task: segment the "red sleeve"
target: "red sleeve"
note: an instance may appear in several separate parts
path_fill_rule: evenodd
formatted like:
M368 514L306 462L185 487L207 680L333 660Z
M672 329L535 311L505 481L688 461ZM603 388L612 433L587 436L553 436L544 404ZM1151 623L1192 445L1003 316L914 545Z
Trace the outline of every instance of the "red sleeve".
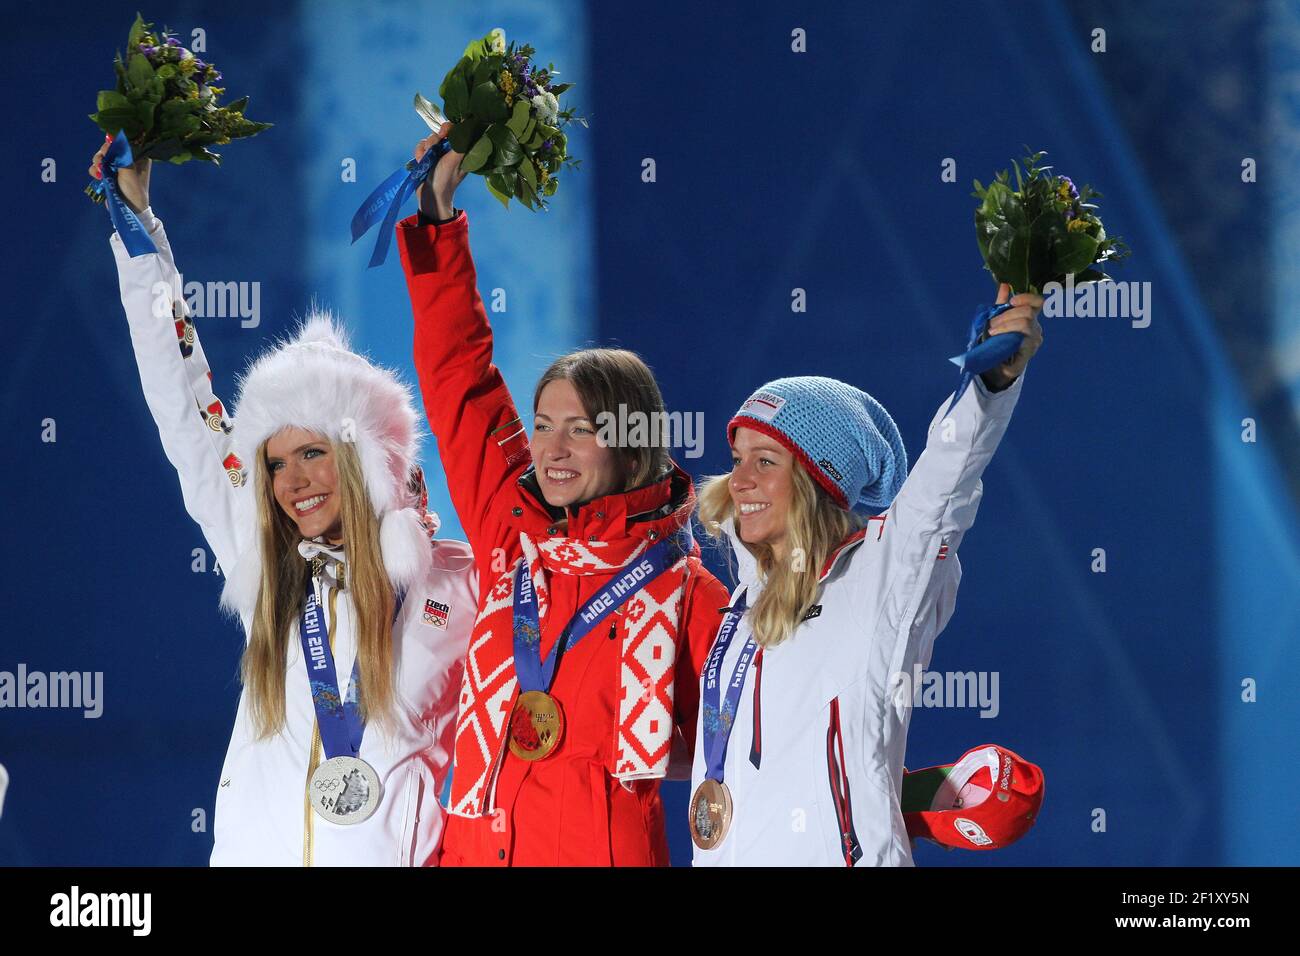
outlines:
M414 316L414 363L429 424L435 435L450 494L480 570L480 597L494 585L502 556L496 549L503 548L505 564L512 563L520 547L495 505L501 491L514 480L529 458L527 435L498 368L492 362L493 334L476 283L476 273L469 246L467 216L462 212L455 220L442 226L420 225L415 215L398 222L396 233Z
M674 699L677 724L692 756L699 705L699 688L700 676L712 647L722 616L721 610L729 604L730 591L695 558L690 558L693 570L687 585L683 610L684 625L679 637L674 684Z

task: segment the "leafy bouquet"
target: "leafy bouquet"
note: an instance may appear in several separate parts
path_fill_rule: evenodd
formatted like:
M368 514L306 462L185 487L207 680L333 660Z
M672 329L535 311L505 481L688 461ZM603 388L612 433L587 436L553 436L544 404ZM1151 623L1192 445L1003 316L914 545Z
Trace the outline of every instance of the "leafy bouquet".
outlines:
M975 214L978 244L987 269L999 283L1008 283L1014 293L1042 294L1050 283L1065 285L1067 276L1074 275L1074 285L1110 279L1096 266L1128 256L1129 250L1119 238L1108 238L1090 200L1101 195L1085 184L1080 191L1069 177L1051 175L1051 167L1038 165L1046 152L1030 152L1026 145L1023 176L1020 164L1012 160L1017 188L1010 187L1008 170L1001 171L987 188L976 179L974 197L981 200ZM970 323L966 351L949 359L961 369L959 381L945 414L949 413L967 389L974 376L988 372L1012 360L1024 342L1024 334L1015 330L990 336L988 327L993 318L1012 308L1011 301L978 309Z
M97 112L89 116L109 136L122 132L128 140L134 159L148 158L180 164L193 159L219 164L220 156L209 148L256 134L273 124L250 121L243 114L249 98L243 97L223 107L218 102L225 89L214 85L223 78L215 66L194 56L166 29L158 33L138 13L129 33L125 58L120 53L115 57L116 89L98 93ZM102 191L86 190L98 201L105 199Z
M453 125L447 139L452 149L465 154L460 168L485 177L488 190L508 208L512 196L531 209L547 208L546 198L554 195L558 187L558 173L563 166L577 168L581 161L568 156L565 128L570 122L587 123L570 108L560 109L558 99L572 84L551 82L557 73L552 63L541 69L534 61L535 51L531 45L506 44L504 32L499 28L468 45L459 61L446 75L439 88L446 114L417 92L414 108L434 131L449 120Z
M1046 152L1029 153L1026 146L1023 177L1020 164L1012 160L1016 181L1015 191L1010 188L1008 170L1001 171L987 188L976 179L974 197L982 201L975 214L978 244L987 268L997 281L1010 284L1014 292L1041 293L1050 282L1064 283L1066 275L1073 274L1075 286L1110 278L1096 266L1124 258L1130 252L1121 239L1108 237L1091 200L1102 196L1085 183L1080 191L1069 177L1051 175L1052 166L1038 166Z

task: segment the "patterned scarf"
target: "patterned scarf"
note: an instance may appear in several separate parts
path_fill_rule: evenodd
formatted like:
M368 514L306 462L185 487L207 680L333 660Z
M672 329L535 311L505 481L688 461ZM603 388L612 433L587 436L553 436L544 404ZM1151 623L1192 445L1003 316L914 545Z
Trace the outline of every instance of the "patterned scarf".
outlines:
M674 722L674 672L679 619L689 568L683 555L671 567L623 603L622 612L611 617L621 632L621 695L617 717L617 740L609 772L619 780L662 777L666 774ZM514 669L513 608L516 563L498 578L475 622L465 666L456 735L449 812L462 817L479 817L493 813L496 775L506 750L505 730L518 693L518 679ZM539 617L544 627L549 607L548 573L608 577L640 558L651 542L636 538L607 542L552 536L536 542L523 532L519 539L537 597Z

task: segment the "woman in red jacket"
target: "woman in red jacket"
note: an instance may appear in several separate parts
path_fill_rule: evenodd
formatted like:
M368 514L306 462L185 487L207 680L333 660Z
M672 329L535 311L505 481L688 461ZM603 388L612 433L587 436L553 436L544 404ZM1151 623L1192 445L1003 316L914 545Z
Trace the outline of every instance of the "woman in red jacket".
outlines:
M667 865L668 853L659 789L675 739L686 754L694 743L699 674L730 594L702 565L688 531L695 498L691 480L661 446L614 448L596 439L602 412L640 413L661 422L662 397L650 371L632 352L596 348L572 353L555 361L536 386L532 445L492 357L492 334L476 284L465 213L452 207L462 154L449 152L420 189L420 213L399 223L396 234L414 311L414 358L429 421L437 440L451 495L480 569L479 613L466 663L441 865ZM448 131L446 127L416 146L417 161Z

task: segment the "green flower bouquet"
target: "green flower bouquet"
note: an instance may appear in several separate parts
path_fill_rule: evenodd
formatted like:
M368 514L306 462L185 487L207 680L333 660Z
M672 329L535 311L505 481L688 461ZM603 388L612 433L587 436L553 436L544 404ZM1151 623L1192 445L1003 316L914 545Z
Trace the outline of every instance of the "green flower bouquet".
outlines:
M89 116L107 135L125 134L133 157L169 161L177 165L195 159L219 165L220 156L210 148L253 135L273 125L249 120L243 115L249 99L245 96L226 105L219 104L225 89L216 85L222 78L221 72L186 49L167 28L158 33L138 13L129 33L125 57L119 53L114 63L117 80L115 89L98 92L97 112ZM94 196L102 202L102 191Z
M503 30L497 29L468 45L459 61L445 76L438 91L443 103L442 111L417 91L414 107L433 131L449 120L453 124L447 139L452 149L464 154L461 169L484 176L488 190L508 208L511 197L532 209L547 209L547 198L554 196L559 186L559 171L564 167L577 168L581 161L570 156L565 127L574 122L587 125L571 108L560 108L559 99L573 84L552 82L558 74L552 63L540 68L532 45L507 44Z
M1012 161L1017 187L1012 190L1007 169L997 173L996 180L985 187L976 179L972 195L981 201L975 213L978 245L987 269L999 283L1007 282L1015 293L1028 292L1040 294L1050 282L1064 283L1066 275L1074 274L1074 285L1109 279L1099 266L1129 256L1129 248L1117 237L1108 237L1092 201L1102 195L1085 184L1080 190L1069 177L1052 175L1052 167L1039 165L1046 152L1030 152L1026 146L1023 176L1020 163Z

